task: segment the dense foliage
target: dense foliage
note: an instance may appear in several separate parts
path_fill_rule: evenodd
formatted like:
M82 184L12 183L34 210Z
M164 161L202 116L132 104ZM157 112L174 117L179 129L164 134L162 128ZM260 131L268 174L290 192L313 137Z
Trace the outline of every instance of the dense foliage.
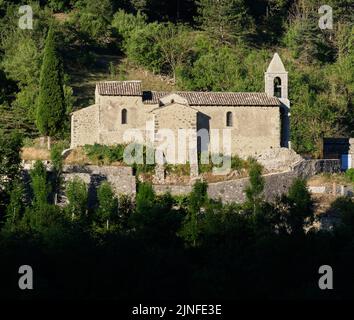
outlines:
M1 126L5 131L15 127L31 136L38 134L35 127L36 107L39 94L41 65L45 62L43 52L48 28L51 24L56 34L56 44L66 73L75 76L77 68L89 68L99 61L94 57L106 52L119 56L124 53L130 62L154 72L170 76L174 79L178 89L187 90L245 91L264 91L263 74L274 52L278 50L290 75L289 91L292 108L292 143L297 152L320 156L322 137L349 136L354 134L353 84L354 53L353 4L351 0L330 0L325 3L333 8L333 29L320 29L318 8L323 4L317 0L282 0L250 1L243 0L221 1L205 0L151 1L127 0L118 2L110 0L99 1L89 0L72 1L68 0L32 1L34 16L34 30L23 30L18 27L18 5L21 1L14 2L0 1L0 78L1 82L0 103ZM68 85L71 77L63 76L63 88L65 101L64 136L69 134L68 117L73 107L73 91ZM120 66L109 64L111 74L119 74L114 69L120 70Z

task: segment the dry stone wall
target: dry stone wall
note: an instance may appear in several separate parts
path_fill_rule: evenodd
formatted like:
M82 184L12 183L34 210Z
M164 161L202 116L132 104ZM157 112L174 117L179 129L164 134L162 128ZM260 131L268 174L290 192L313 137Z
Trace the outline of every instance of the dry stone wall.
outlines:
M264 175L265 181L264 196L267 201L272 201L288 191L294 180L299 177L304 178L308 178L316 174L324 172L332 173L340 171L340 162L337 160L306 160L299 164L291 171L279 173L275 173ZM245 201L246 197L244 191L249 184L248 178L242 178L244 179L239 179L214 183L210 183L208 186L208 193L209 197L216 200L220 200L225 203L236 202L241 203ZM187 194L192 190L192 186L172 185L154 185L154 188L157 193L163 193L169 191L173 195L180 195Z
M98 166L90 165L86 166L72 165L63 167L63 178L65 183L77 177L84 181L88 185L89 195L89 206L95 205L96 199L97 187L104 181L110 182L117 195L122 194L126 194L134 198L136 194L136 181L131 167ZM334 173L340 171L340 160L306 160L295 166L292 171L264 175L265 181L264 197L268 201L273 201L276 197L286 193L293 182L298 177L307 178L319 173L324 172ZM237 202L242 203L245 199L244 189L249 185L248 178L244 178L214 183L210 183L208 187L208 194L210 198L219 199L224 203ZM178 185L156 184L153 187L158 194L169 192L173 195L184 195L189 194L192 190L192 185ZM28 163L23 170L26 172L31 169L32 165ZM65 203L65 194L62 194L63 203ZM50 172L50 164L48 168Z
M76 177L82 179L89 187L89 193L90 191L94 194L98 186L104 181L108 181L111 185L117 195L121 194L125 194L130 196L135 197L136 191L136 182L131 167L127 167L103 166L96 166L92 165L84 166L77 166L74 165L70 166L64 166L63 174L63 178L66 182L71 180Z
M89 206L90 208L96 204L97 196L97 189L103 181L108 181L112 187L117 196L124 194L130 196L131 198L135 198L136 192L136 181L131 167L101 166L88 165L84 166L76 165L64 165L62 175L63 183L58 199L58 205L64 205L68 202L65 193L66 184L76 178L82 180L88 186ZM33 169L34 162L23 164L23 176L25 180L29 180L29 170ZM50 178L52 169L50 163L45 162Z

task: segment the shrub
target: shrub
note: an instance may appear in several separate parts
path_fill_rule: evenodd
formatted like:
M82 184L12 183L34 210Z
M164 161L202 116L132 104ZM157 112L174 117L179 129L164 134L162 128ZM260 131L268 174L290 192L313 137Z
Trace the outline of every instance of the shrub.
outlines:
M84 146L84 150L86 154L91 161L97 162L101 164L108 160L110 156L109 147L107 146L102 145L98 144L93 144L95 145L86 145Z
M165 164L165 169L167 174L175 174L178 176L185 176L190 175L190 167L189 163L185 164Z
M245 167L245 163L244 160L242 160L239 156L235 155L231 157L231 166L232 170L236 170L239 171L243 168Z
M198 164L200 173L212 172L214 166L215 167L220 167L222 166L222 162L221 164L213 164L211 160L211 158L209 155L209 163L207 164L202 164L201 161L201 154L198 154ZM232 155L231 158L231 169L234 170L240 171L242 168L246 168L248 164L247 163L246 161L242 160L239 156L235 155ZM220 156L222 157L223 155L221 154Z
M354 168L350 168L352 169L348 169L345 174L345 175L350 181L354 183Z
M124 157L124 151L125 145L120 144L113 147L110 147L108 151L108 158L110 162L114 162L118 161L122 162Z
M100 165L105 164L110 164L113 162L124 162L124 152L126 145L122 144L118 144L114 146L108 146L97 144L92 145L84 145L84 151L85 153L91 161ZM155 164L147 164L146 159L147 147L143 145L143 154L144 164L138 164L134 163L131 165L138 175L140 173L146 173L151 172L155 169Z

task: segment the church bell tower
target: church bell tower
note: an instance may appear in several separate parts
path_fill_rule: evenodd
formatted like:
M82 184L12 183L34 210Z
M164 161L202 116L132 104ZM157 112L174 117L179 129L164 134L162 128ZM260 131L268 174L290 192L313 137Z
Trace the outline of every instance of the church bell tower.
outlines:
M280 113L281 111L281 139L280 146L282 147L291 148L290 133L290 102L288 99L288 72L286 71L282 61L277 53L275 53L271 61L265 74L265 91L268 95L272 97L276 97L280 100L281 104Z

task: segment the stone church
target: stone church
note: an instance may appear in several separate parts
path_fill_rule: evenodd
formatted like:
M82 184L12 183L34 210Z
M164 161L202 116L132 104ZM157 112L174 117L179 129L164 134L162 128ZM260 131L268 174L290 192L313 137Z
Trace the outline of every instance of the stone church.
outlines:
M203 129L210 131L214 129L228 129L231 134L231 152L245 158L281 148L290 148L289 129L290 103L288 99L288 74L278 54L276 52L265 73L265 92L170 92L142 91L141 81L110 81L97 83L95 94L95 104L72 113L71 124L71 148L96 143L110 145L124 143L123 136L127 129L141 129L144 133L147 121L152 122L155 133L164 128L176 131L180 129L189 129L197 131Z

